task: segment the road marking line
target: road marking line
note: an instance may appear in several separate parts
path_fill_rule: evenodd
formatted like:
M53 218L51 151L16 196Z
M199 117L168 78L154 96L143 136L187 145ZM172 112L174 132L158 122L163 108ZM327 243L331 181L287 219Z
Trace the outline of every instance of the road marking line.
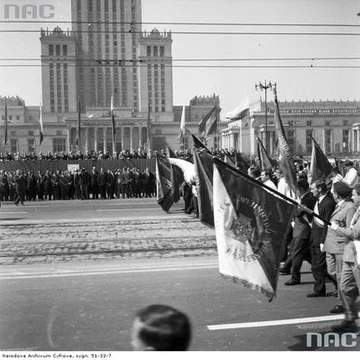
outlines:
M46 208L50 207L50 205L26 205L27 208Z
M117 209L99 209L96 211L103 212L108 212L123 211L127 211L131 210L129 208L125 209L120 207ZM155 207L151 207L153 208L142 208L138 209L136 208L132 208L132 210L143 211L154 210L158 209ZM160 208L159 209L160 211Z
M338 315L334 315L314 317L302 318L298 318L278 320L265 321L242 323L227 324L213 325L207 325L208 330L221 330L238 329L251 328L264 327L284 325L288 325L308 323L313 323L318 322L329 321L340 320L344 318L344 314L340 314ZM360 311L359 314L360 316Z
M194 270L201 269L199 270L206 269L212 269L217 267L217 265L208 265L204 266L192 266L188 267L180 266L182 267L162 268L136 269L126 270L99 271L82 272L66 273L44 274L35 274L16 276L0 276L0 280L18 280L27 279L50 278L54 278L71 277L78 276L101 275L119 274L140 273L156 272L173 271Z
M5 211L7 212L1 212L4 214L24 214L29 212L26 211L21 211L15 212L11 212ZM6 220L5 218L4 220Z

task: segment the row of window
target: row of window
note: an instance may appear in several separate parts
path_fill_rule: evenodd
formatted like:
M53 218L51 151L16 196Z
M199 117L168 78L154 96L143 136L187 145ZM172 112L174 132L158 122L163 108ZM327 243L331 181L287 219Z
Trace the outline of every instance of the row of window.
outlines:
M52 56L54 55L59 56L67 56L68 54L68 49L67 45L62 45L62 46L59 44L53 45L55 44L49 44L49 55ZM61 48L62 48L62 52L61 53ZM54 51L55 49L55 53Z
M150 57L158 57L158 56L162 57L166 56L164 54L164 46L147 46L147 56Z

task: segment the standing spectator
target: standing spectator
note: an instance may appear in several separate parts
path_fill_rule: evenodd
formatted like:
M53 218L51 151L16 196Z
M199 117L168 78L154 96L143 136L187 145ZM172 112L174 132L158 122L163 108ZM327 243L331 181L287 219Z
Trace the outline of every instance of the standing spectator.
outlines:
M82 168L80 174L80 184L81 200L89 199L88 188L88 174L85 168Z
M338 302L330 312L333 313L342 313L344 310L343 300L340 291L340 285L343 260L343 255L345 244L348 241L346 237L329 228L326 237L324 244L320 244L320 249L326 253L327 272L336 279L338 288ZM349 227L354 214L357 209L351 200L352 190L345 182L338 182L334 184L333 197L337 204L330 220L331 222L336 224L342 228Z
M20 170L17 170L15 178L15 191L16 193L14 202L16 206L20 201L21 205L24 205L25 197L26 185L26 181L25 177Z
M46 172L44 176L45 195L45 199L51 200L53 192L52 191L52 177L50 172L48 171L50 170L46 170Z
M108 198L110 199L114 199L115 190L116 186L116 179L114 173L109 169L108 168L107 175L107 186Z
M80 174L78 169L76 169L74 175L74 195L75 199L80 200L81 198L81 193L80 178Z
M347 241L344 248L343 257L343 263L340 284L340 291L343 299L345 310L345 319L338 325L332 327L333 331L340 332L353 332L355 333L359 330L356 323L356 319L358 318L358 311L355 303L356 299L359 295L360 287L360 270L359 255L357 252L354 242L359 243L360 239L360 185L356 185L352 191L352 199L357 209L350 223L349 227L344 228L333 222L331 224L331 229L340 235L346 237Z
M44 194L45 188L44 183L44 179L43 175L42 175L40 170L38 170L38 173L36 177L36 182L37 190L38 200L43 201Z
M105 173L103 168L101 168L99 174L99 185L100 189L101 199L106 199L107 180L107 174Z
M311 248L312 271L315 282L313 292L308 294L307 297L322 297L326 296L326 290L325 281L327 273L325 253L321 251L320 244L324 244L327 232L327 226L320 220L314 216L312 223L312 231L310 244ZM314 207L314 213L319 215L324 221L329 221L336 205L332 195L328 190L325 182L321 180L318 180L311 184L311 192L317 200ZM336 283L335 279L332 279L332 281Z
M144 195L147 198L152 196L152 190L153 178L153 174L149 172L148 166L144 171L143 175L143 179Z
M92 197L94 199L98 199L99 195L99 174L95 167L93 167L92 170L90 178L91 183Z

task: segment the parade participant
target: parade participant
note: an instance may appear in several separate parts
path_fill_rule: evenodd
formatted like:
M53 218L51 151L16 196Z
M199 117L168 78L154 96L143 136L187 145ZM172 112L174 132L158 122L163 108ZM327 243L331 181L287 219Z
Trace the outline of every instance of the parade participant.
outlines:
M352 189L353 187L359 183L359 177L357 171L354 167L354 165L352 161L348 160L347 159L344 163L345 174L344 178L339 174L336 175L336 178L341 180L348 184Z
M17 206L20 201L21 205L24 205L25 197L26 182L25 178L20 170L17 170L15 178L15 194L16 192L14 203Z
M189 347L191 339L191 324L187 315L172 307L165 305L154 304L146 307L138 311L134 320L131 335L131 344L134 351L186 351Z
M263 184L275 190L277 190L277 188L275 184L271 179L272 173L270 170L266 170L261 172L261 180Z
M327 232L327 226L320 220L314 216L312 223L312 231L310 243L312 268L312 271L315 282L313 292L308 294L307 297L322 297L326 296L326 291L325 280L327 276L325 253L320 250L320 244L323 244L325 240ZM317 201L314 207L314 213L318 215L326 221L329 221L336 205L332 195L328 190L326 183L320 179L311 184L311 191ZM336 284L335 278L331 280Z
M331 277L336 278L338 291L338 301L334 308L329 313L341 313L344 311L343 300L340 293L340 285L344 249L347 238L340 234L330 228L327 232L326 238L324 244L320 244L321 251L326 252L326 257L327 271ZM333 222L341 227L349 227L354 214L356 210L355 204L351 201L352 189L344 182L336 182L333 187L333 197L337 204L331 217L330 221Z
M352 199L357 209L350 223L350 226L345 228L340 226L334 222L331 222L330 228L348 239L345 245L342 259L343 263L340 282L340 291L342 296L345 309L345 320L338 325L332 327L333 330L339 332L358 332L358 327L355 320L358 319L358 314L355 302L360 290L360 256L359 252L360 232L360 185L356 185L352 191Z
M300 284L301 276L300 272L303 260L305 260L311 263L310 243L311 229L310 224L312 217L300 207L296 210L293 231L293 241L291 255L291 279L284 284L290 286ZM313 195L309 190L309 183L305 180L298 180L297 185L300 192L299 204L311 210L313 210L316 200Z

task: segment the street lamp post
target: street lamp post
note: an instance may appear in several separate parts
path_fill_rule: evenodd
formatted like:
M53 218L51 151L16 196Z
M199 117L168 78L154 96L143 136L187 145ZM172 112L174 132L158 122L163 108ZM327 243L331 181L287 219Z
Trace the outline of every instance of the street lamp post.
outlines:
M267 153L269 150L268 138L267 121L267 90L276 88L276 83L268 82L265 79L264 83L260 82L257 84L255 84L255 90L260 90L265 92L265 146Z

